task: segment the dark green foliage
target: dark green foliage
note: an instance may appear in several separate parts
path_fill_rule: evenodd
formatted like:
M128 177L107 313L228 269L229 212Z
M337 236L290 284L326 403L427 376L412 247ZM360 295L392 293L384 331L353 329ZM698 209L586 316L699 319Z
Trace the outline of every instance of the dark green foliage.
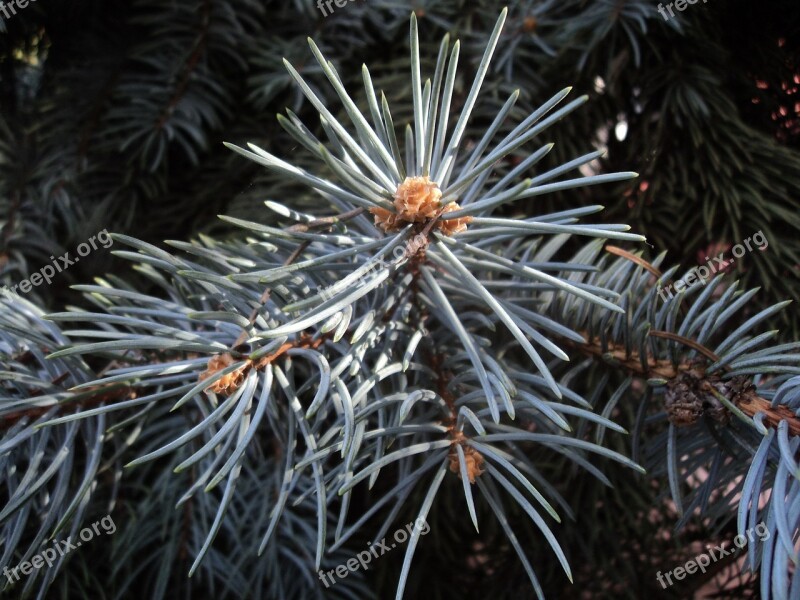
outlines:
M37 1L0 24L0 283L12 286L103 229L115 232L112 252L102 249L26 296L0 296L0 567L13 567L109 513L119 530L4 589L7 597L94 597L335 598L688 597L702 588L735 597L796 598L800 579L792 576L799 522L800 322L787 300L798 298L800 163L797 117L800 11L790 0L755 6L742 0L694 4L666 23L652 1L527 0L507 8L492 0L351 1L324 19L314 1ZM688 577L665 590L655 577L762 522L769 536L746 546L746 561L726 573ZM398 210L393 195L409 176L432 178L453 210L383 230L370 210ZM658 289L760 230L769 249L747 253L729 272L668 299ZM322 576L418 518L428 523L385 556L328 586ZM459 216L472 218L455 234L447 229Z

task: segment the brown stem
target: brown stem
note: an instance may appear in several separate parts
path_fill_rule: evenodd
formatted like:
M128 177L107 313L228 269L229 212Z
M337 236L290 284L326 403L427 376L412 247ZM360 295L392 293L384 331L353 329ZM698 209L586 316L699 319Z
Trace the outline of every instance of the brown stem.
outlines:
M305 232L312 228L319 228L328 227L336 223L346 221L356 217L364 212L364 208L359 208L339 215L317 219L308 223L295 225L288 228L287 231L294 231ZM260 297L258 306L254 308L250 315L248 327L252 327L260 311L269 300L272 291L271 287L267 287ZM305 240L296 248L283 264L283 266L287 266L295 262L310 244L310 241ZM248 337L246 328L241 333L232 347L234 348L243 343Z
M706 377L705 369L695 363L685 362L676 367L667 359L656 360L648 356L646 363L648 368L644 370L639 353L635 351L628 353L625 347L609 344L604 352L599 342L580 344L565 340L565 345L583 354L604 360L610 357L615 364L631 374L645 378L653 377L670 380L683 373L694 372L699 377ZM755 391L755 387L751 387L729 400L750 418L760 412L764 414L764 424L775 429L781 420L787 421L791 435L800 435L800 420L791 409L783 405L772 407L771 402L759 396ZM715 362L719 360L714 353L693 341L667 332L650 331L650 335L682 342L703 354Z
M129 397L132 391L131 387L112 384L88 389L87 391L95 391L92 395L82 399L76 404L82 408L88 408L96 406L109 401L114 401ZM44 406L40 406L24 409L7 414L2 417L3 425L7 427L13 425L21 419L27 417L36 418L45 414L55 406L71 408L76 405L67 401L56 405ZM31 397L42 394L41 390L37 393L31 394ZM62 379L62 376L56 379Z
M717 362L721 359L709 349L693 340L684 337L673 333L655 330L651 330L649 333L650 336L666 339L679 342L701 353L712 361Z
M659 269L647 261L635 255L628 251L618 247L610 245L605 247L606 251L612 254L623 257L634 263L639 265L647 270L657 278L659 278L663 275Z
M206 44L208 35L210 20L211 4L211 0L205 0L202 7L201 24L199 33L192 52L191 53L184 69L181 81L177 86L170 100L158 120L156 125L157 129L163 128L172 112L183 97L188 87L192 73L202 57Z

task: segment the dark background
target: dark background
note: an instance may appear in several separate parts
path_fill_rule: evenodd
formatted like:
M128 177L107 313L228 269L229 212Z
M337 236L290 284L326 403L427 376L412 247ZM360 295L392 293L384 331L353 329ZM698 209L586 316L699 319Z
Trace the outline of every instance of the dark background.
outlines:
M252 0L37 0L0 23L0 284L12 286L103 229L158 244L210 234L222 239L238 235L215 215L226 214L262 222L274 218L262 205L269 198L297 207L314 200L309 193L227 150L221 142L252 143L304 167L312 160L279 126L275 116L290 107L307 123L317 123L314 110L301 96L281 63L284 56L310 81L322 81L305 41L311 35L342 74L349 89L361 89L361 63L369 64L376 87L385 90L399 127L412 116L408 68L408 17L411 9L419 16L425 71L431 74L440 38L447 31L463 42L454 112L458 111L503 2L485 0L351 1L325 18L311 0L256 1ZM609 153L591 167L597 172L636 170L641 177L631 182L546 196L514 209L530 214L586 204L604 204L599 220L627 223L648 237L650 258L667 250L670 262L689 268L761 230L770 243L767 251L748 253L731 276L764 288L751 310L800 296L800 4L795 0L697 2L665 22L653 0L550 0L513 3L484 97L466 137L477 140L511 90L522 90L521 115L565 86L574 86L573 97L588 93L591 102L549 132L556 145L542 170L603 146ZM570 587L556 568L541 567L545 586L555 599L661 593L652 577L659 564L678 565L669 536L672 520L641 513L631 520L587 504L581 535L562 540L572 550L576 584ZM467 518L462 531L447 532L419 549L408 594L448 597L490 597L499 586L529 598L529 583L511 551L497 547L487 568L486 541L470 540ZM144 287L128 263L102 248L26 297L52 311L83 300L68 286L110 273ZM774 318L782 340L797 340L800 322L796 308ZM184 563L174 569L187 597L204 597L202 582L186 583ZM610 505L649 506L652 489L639 499L617 498ZM369 575L394 582L399 563ZM542 566L555 560L544 547L532 556Z

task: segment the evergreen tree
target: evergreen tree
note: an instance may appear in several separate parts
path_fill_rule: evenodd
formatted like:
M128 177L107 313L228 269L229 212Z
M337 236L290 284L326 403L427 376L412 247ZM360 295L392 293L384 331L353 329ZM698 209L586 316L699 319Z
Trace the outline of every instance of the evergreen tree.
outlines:
M7 287L0 302L1 547L4 593L9 597L435 598L722 596L800 599L797 542L800 525L800 350L797 311L787 307L800 288L798 109L800 12L794 3L679 3L531 0L507 8L493 1L262 3L254 1L17 2L0 7L0 276ZM59 260L94 237L100 240L79 264Z

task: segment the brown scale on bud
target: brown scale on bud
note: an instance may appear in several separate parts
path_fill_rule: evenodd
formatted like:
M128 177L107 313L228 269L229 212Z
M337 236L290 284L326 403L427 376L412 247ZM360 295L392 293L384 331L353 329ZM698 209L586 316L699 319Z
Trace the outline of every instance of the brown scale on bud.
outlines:
M437 227L446 235L451 236L454 234L462 232L466 230L468 224L474 219L470 216L453 219L447 219L443 216L449 212L457 211L460 207L455 203L450 203L444 208L443 215L437 222Z
M386 232L399 230L406 223L424 223L436 217L442 207L441 203L442 193L438 185L426 177L409 177L397 187L394 197L394 204L395 212L377 207L369 209L375 219L375 224ZM467 225L472 221L472 217L468 216L455 219L446 219L442 215L436 223L436 227L448 236L466 230ZM450 203L444 208L443 215L461 208L455 203Z
M244 372L247 365L242 366L214 382L206 389L217 394L228 396L237 390L242 384L244 380ZM232 365L236 360L228 353L212 356L208 362L206 370L200 373L199 378L199 382L211 377L220 371Z
M462 431L453 431L451 434L452 440L451 449L448 456L450 463L449 467L452 472L458 474L460 480L462 478L461 474L459 456L456 446L460 445L464 452L466 465L467 475L471 484L475 484L475 479L483 473L483 466L485 459L476 449L466 444L466 437Z
M374 223L386 232L395 231L400 228L398 214L392 212L386 209L378 207L368 209L374 216Z
M737 406L751 392L752 384L747 377L738 376L724 382L718 375L708 375L694 369L690 369L679 374L668 382L665 394L665 408L670 422L677 426L688 426L696 423L704 414L722 424L728 424L730 420L730 412L714 393L725 397Z

